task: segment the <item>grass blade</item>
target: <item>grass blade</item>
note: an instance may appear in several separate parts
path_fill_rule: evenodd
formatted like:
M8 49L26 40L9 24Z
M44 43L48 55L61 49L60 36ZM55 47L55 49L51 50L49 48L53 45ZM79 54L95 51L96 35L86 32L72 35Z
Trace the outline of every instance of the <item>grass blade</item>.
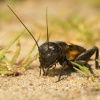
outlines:
M36 46L36 43L35 43L32 48L27 55L22 62L23 63L25 63L27 61L29 57L33 52ZM40 35L37 41L37 43L40 39Z
M94 83L94 76L93 75L87 67L79 65L79 64L72 62L73 65L74 63L74 65L79 67L80 68L74 67L75 71L76 70L87 77L87 78L91 78L91 79Z
M96 59L96 61L100 63L100 60Z
M82 74L86 76L88 75L79 69L75 67L73 68Z
M92 91L100 91L100 87L94 87L96 88L92 88Z
M11 71L3 70L5 71L0 71L0 74L9 75L13 74L13 72Z
M2 60L6 65L7 69L10 70L12 69L11 62L4 56Z
M14 42L15 44L15 42L24 32L25 31L22 32L15 37L7 46L5 49L3 49L2 53L0 55L0 61L1 61L4 55L7 51L12 45Z
M13 66L16 61L16 60L18 57L20 53L21 48L19 40L17 44L16 52L14 56L11 61L11 65Z
M35 60L36 60L38 56L38 52L33 58L29 58L29 61L28 58L26 62L28 63L23 63L21 69L22 72L26 70L27 68L28 70L29 65Z

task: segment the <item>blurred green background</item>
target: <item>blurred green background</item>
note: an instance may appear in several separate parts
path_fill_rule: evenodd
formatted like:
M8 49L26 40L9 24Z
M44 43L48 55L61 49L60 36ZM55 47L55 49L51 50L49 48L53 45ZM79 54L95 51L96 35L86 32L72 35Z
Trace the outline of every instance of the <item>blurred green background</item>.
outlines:
M48 15L49 29L49 33L51 33L50 40L51 41L61 41L70 42L89 48L92 46L97 45L99 48L100 42L100 0L56 0L8 0L10 1L4 0L0 0L0 9L1 7L0 14L0 31L1 37L0 39L12 37L17 33L18 33L25 29L24 28L12 13L7 6L7 4L13 9L26 25L32 33L36 38L36 40L41 33L41 41L38 43L40 44L46 41L46 21L45 19L46 7L48 7ZM23 39L28 38L30 39L30 37L26 30Z

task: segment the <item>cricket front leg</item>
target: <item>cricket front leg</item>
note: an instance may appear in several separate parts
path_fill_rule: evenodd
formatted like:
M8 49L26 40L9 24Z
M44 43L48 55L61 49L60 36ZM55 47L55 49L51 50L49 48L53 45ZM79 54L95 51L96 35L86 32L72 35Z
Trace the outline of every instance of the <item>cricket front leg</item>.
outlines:
M60 72L58 77L58 81L56 82L60 81L61 75L62 77L62 72L65 66L67 65L71 68L73 68L73 67L72 63L68 60L61 62L59 62L61 66Z

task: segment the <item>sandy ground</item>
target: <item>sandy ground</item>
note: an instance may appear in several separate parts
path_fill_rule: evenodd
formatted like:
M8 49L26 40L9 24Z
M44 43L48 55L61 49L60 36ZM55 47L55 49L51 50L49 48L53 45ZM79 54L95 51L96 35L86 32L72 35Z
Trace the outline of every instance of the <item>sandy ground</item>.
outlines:
M75 100L100 100L100 91L94 91L93 88L100 87L100 77L96 77L95 76L95 81L93 82L89 79L87 79L84 75L83 77L80 73L74 72L73 72L68 76L66 75L66 71L63 72L62 79L61 81L56 83L59 73L59 69L56 69L55 74L54 74L52 68L49 72L48 76L39 76L39 70L38 65L39 67L39 62L37 58L32 64L29 70L26 71L26 72L19 76L13 77L15 76L0 76L0 100L48 100ZM51 16L54 15L55 15L57 18L56 14L60 16L57 17L62 18L61 17L57 12L59 11L60 12L61 10L63 17L66 11L68 15L74 9L78 9L80 8L77 8L77 3L76 4L73 9L74 2L70 2L67 4L67 8L71 7L70 8L70 11L68 9L63 11L66 7L66 2L61 2L57 4L55 2L41 3L41 1L38 5L33 2L29 1L31 2L20 3L16 4L7 2L9 3L8 4L12 6L18 14L22 17L24 22L26 23L35 34L33 34L37 37L40 35L38 35L40 32L43 37L42 36L42 40L40 40L39 44L43 43L44 39L43 39L46 35L42 33L46 33L45 28L45 23L43 23L45 20L45 6L49 6L49 8L53 7L52 8L50 11ZM0 29L1 27L0 34L0 45L2 46L6 46L16 33L18 33L23 30L23 27L17 20L9 10L6 6L6 3L4 3L0 5L2 5L2 9L0 19L1 17ZM24 57L24 56L34 43L32 39L28 36L26 35L22 37L21 36L21 41L22 49L20 58ZM4 19L3 11L5 12L9 12L4 16L9 16L12 18L8 20L6 19L8 18L4 18L8 21L3 21ZM84 6L84 10L83 8L82 11L88 14L89 10L87 11L85 7L87 7L87 5L83 4L85 5L78 5L79 7ZM56 37L58 36L55 33L52 37L56 36L55 37L55 42L58 38L62 40L61 36ZM93 63L92 67L94 72L94 62L90 63L92 64ZM39 28L44 30L42 32L38 29ZM96 72L97 76L100 76L100 72L99 71L99 75ZM37 22L33 21L34 20L31 20L35 18ZM38 23L41 25L43 25L43 27L37 25L39 24L37 24ZM84 46L86 45L83 43L78 43L81 44ZM72 41L74 41L69 38L67 39ZM92 13L94 13L94 11L89 12ZM54 38L51 38L51 40L54 40ZM87 20L88 18L90 16L87 16ZM33 22L31 23L29 25L29 22ZM37 29L36 26L37 26L39 27ZM24 5L22 8L22 4ZM78 42L74 40L76 43ZM37 51L33 53L35 54ZM52 25L51 30L53 27ZM57 32L59 32L58 29ZM14 47L11 48L14 49Z
M95 82L90 82L92 81L88 80L84 77L83 77L77 73L72 73L67 79L66 76L66 75L61 76L65 78L65 79L60 81L61 82L55 83L56 79L57 81L57 76L53 75L52 76L42 77L44 76L39 77L39 70L38 68L34 68L32 69L27 71L27 72L20 76L16 77L8 76L10 77L0 77L0 100L18 100L47 100L45 99L52 100L50 99L57 100L62 100L60 99L67 100L90 100L88 99L94 100L92 99L99 100L100 98L100 92L98 91L92 91L92 88L100 86L100 78L96 79L95 78Z

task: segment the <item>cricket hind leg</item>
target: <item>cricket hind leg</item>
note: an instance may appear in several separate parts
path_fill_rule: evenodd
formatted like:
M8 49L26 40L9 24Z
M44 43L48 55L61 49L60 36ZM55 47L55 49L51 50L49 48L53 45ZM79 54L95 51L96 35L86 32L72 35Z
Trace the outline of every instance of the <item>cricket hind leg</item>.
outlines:
M95 67L96 69L100 69L100 67L97 60L99 57L99 50L95 45L94 47L84 52L78 56L75 60L76 61L83 60L87 62L90 60L91 56L95 53Z

